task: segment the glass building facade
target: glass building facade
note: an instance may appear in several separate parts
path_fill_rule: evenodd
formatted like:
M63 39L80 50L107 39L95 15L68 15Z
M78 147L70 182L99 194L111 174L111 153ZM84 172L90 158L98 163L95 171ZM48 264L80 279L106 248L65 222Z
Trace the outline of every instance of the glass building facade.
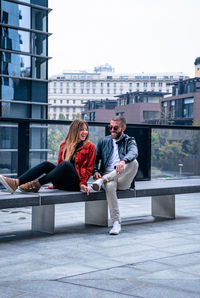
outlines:
M25 0L21 1L13 0L0 0L0 83L0 120L4 118L23 119L47 119L48 105L48 37L51 33L48 33L48 13L52 10L48 8L48 0ZM19 143L18 125L13 122L7 123L0 121L0 173L17 174L19 166L16 161L18 159L17 150ZM31 124L29 137L30 151L29 166L33 166L45 158L45 148L47 148L46 128L42 125L38 126Z

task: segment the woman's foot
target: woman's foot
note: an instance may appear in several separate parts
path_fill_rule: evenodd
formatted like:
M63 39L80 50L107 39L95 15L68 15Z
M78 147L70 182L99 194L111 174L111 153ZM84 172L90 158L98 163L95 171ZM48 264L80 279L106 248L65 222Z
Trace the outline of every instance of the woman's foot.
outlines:
M32 182L28 182L19 186L19 189L23 192L38 192L41 186L42 185L38 182L40 181L30 181Z
M18 186L18 180L16 179L6 177L2 175L0 175L0 181L2 184L6 189L8 191L11 193L14 193L16 190Z

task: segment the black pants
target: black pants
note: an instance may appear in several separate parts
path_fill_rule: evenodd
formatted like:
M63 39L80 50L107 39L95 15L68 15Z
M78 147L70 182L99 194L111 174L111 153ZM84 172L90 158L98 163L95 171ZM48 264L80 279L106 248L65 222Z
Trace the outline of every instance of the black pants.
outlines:
M41 185L42 185L46 184L50 182L53 183L56 188L63 190L76 191L80 190L79 183L80 183L78 174L76 170L73 165L69 162L68 161L64 161L59 164L56 166L53 164L47 161L45 161L29 170L25 172L25 173L18 177L19 181L19 185L21 185L27 182L29 182L36 179L42 175L44 175L37 181L39 181Z

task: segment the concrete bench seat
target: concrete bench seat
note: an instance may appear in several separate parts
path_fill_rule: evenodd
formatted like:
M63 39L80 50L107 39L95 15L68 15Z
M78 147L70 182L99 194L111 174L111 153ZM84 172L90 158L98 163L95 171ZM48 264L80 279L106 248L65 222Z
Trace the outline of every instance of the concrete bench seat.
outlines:
M108 226L108 209L104 190L97 192L92 192L88 197L85 193L79 192L74 192L55 190L57 189L50 190L42 188L39 193L31 193L25 194L18 192L11 194L1 191L0 194L0 209L25 207L30 206L32 207L32 230L54 234L55 228L55 205L61 204L81 202L85 202L85 223L95 225ZM136 189L133 189L118 191L118 199L140 197L151 197L151 215L155 217L174 219L175 217L175 195L179 194L194 193L200 192L200 179L179 179L175 180L164 180L142 181L136 182Z

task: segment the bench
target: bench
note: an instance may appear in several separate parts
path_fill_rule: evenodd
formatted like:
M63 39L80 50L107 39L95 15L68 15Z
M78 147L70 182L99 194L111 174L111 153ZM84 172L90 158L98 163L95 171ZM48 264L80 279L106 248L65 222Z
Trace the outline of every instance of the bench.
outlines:
M32 231L36 231L53 234L55 230L55 205L58 204L74 203L79 202L85 202L85 223L88 224L104 226L108 226L108 210L107 203L104 191L96 192L92 192L88 197L85 193L79 192L74 192L55 190L50 190L42 188L39 193L31 193L25 194L18 192L10 194L0 190L0 209L13 208L18 208L30 206L32 207ZM194 193L200 193L200 179L182 179L180 180L166 180L140 181L136 182L136 188L122 191L118 191L118 199L141 197L151 197L151 215L156 218L175 219L175 195L179 194Z

